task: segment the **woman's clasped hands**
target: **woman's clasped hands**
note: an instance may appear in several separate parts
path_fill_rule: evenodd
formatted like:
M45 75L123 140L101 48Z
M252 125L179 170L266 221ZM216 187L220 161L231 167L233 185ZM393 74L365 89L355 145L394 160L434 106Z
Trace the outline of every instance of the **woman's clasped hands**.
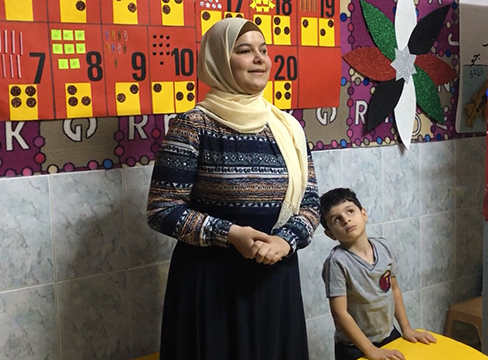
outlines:
M287 242L278 236L274 235L270 235L255 229L249 226L244 226L232 225L228 234L227 242L234 246L244 258L251 259L255 259L257 263L262 263L268 265L273 265L289 254L290 246Z

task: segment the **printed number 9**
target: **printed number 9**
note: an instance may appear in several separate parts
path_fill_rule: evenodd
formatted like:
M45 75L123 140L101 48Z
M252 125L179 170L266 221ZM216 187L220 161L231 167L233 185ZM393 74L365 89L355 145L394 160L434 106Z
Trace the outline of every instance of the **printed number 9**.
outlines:
M133 79L137 81L141 81L145 79L146 77L146 58L144 53L140 52L136 52L132 54L131 65L132 63L132 68L137 71L140 71L140 74L136 73L132 73L132 75Z

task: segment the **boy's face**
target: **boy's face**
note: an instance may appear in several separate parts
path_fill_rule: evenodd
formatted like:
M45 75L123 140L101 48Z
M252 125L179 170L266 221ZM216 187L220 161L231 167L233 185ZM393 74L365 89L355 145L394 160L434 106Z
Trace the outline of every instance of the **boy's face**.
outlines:
M361 209L351 201L344 201L343 203L333 206L328 213L326 213L324 217L329 229L325 230L326 235L335 240L338 240L341 244L346 246L354 244L361 236L365 235L365 228L367 219L367 215L365 209Z

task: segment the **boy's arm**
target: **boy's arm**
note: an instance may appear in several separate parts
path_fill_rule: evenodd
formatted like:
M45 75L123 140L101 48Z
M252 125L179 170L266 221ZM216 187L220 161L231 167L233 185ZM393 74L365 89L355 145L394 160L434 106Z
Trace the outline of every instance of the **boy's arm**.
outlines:
M393 294L395 307L395 317L400 327L402 332L403 338L414 343L419 341L425 344L434 343L437 341L430 333L426 332L420 332L415 330L411 328L406 312L401 291L395 276L391 276L391 286Z
M339 296L337 297L331 297L329 300L332 315L336 326L340 328L351 341L365 354L368 359L375 360L405 360L404 356L397 350L382 349L375 346L366 336L352 317L347 310L347 296Z

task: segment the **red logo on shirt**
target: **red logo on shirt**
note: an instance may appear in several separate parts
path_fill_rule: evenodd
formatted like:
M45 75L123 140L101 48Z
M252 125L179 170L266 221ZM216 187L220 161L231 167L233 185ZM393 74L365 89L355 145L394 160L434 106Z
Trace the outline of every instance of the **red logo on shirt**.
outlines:
M379 281L380 288L384 291L386 292L390 289L391 285L391 274L390 270L387 270L381 277Z

